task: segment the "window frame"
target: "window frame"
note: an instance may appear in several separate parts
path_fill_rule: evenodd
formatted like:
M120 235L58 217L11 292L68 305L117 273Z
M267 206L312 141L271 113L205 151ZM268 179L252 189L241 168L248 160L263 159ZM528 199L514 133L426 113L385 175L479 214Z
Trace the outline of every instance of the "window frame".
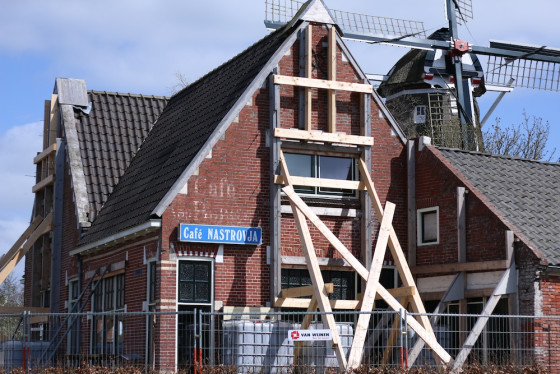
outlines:
M94 312L91 324L91 329L90 340L91 338L90 351L91 354L112 355L122 354L124 351L124 319L120 317L126 310L126 306L125 299L126 281L125 272L102 279L92 299L93 304L92 309ZM119 298L122 294L123 305L119 305ZM112 300L107 300L109 295ZM108 341L109 337L112 343ZM122 286L120 290L118 286ZM109 332L112 336L108 336ZM98 341L100 336L101 341ZM122 279L122 282L118 281Z
M428 106L424 105L417 105L414 107L413 120L414 124L422 124L426 123L427 117L426 111ZM423 109L423 113L418 113L419 109Z
M351 287L347 286L345 287L337 285L333 285L335 289L333 293L328 295L330 300L355 300L358 293L358 289L360 280L357 273L352 269L327 269L321 268L321 274L325 284L332 282L333 276L337 275L337 273L348 273L349 277L347 278L353 278ZM281 270L280 283L282 288L286 283L282 281L282 272L298 272L297 277L301 280L305 276L309 277L309 284L305 284L301 282L292 285L288 280L287 286L289 288L312 285L311 277L307 268L282 268ZM346 299L339 299L335 298L336 293L336 288L343 289L352 293L353 293L353 297ZM290 275L289 278L295 277L294 275Z
M436 207L432 207L417 209L417 246L423 246L438 245L440 242L440 231L439 227L440 225L439 210L439 206L434 206ZM427 213L436 213L436 228L435 226L436 234L436 241L428 241L424 240L424 215Z
M332 158L348 159L352 161L352 167L351 171L352 177L351 181L359 181L359 175L356 157L349 155L340 155L326 154L322 152L304 152L289 149L291 150L284 150L284 155L290 155L288 154L307 156L311 157L312 165L311 176L304 176L304 177L321 179L321 157ZM294 189L300 196L304 196L317 198L338 199L348 198L351 199L357 199L359 195L357 190L337 189L331 188L303 186L294 185ZM290 172L294 176L298 175ZM349 180L347 179L339 179L342 180Z
M215 262L212 258L207 259L189 258L182 258L177 260L176 283L176 299L178 305L205 305L212 306L214 301L215 273ZM181 284L180 277L180 267L181 262L199 262L208 263L209 269L210 270L209 277L209 301L207 302L197 301L195 300L191 302L185 301L180 301L180 292L179 288Z
M79 335L80 322L81 318L75 319L70 318L68 321L68 327L67 350L67 354L78 354L80 349L80 343L78 339ZM68 307L67 309L68 313L72 312L73 306L77 304L79 300L80 289L79 284L79 278L75 278L68 281ZM74 290L76 292L74 295ZM74 322L73 324L70 322Z

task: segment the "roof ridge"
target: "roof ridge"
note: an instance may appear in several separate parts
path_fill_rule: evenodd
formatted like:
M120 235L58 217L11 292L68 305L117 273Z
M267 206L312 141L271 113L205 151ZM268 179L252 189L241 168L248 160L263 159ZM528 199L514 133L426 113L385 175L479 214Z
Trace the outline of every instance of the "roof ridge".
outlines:
M476 151L469 151L457 148L444 147L438 146L432 146L439 150L459 152L462 153L466 153L481 156L485 156L494 158L507 159L521 161L536 163L545 165L558 166L560 167L560 163L548 161L544 161L525 158L506 155L493 154L491 153Z
M126 93L109 91L89 90L88 89L87 93L100 94L111 95L115 96L134 97L144 98L155 99L169 100L171 98L167 96L151 95L140 94Z

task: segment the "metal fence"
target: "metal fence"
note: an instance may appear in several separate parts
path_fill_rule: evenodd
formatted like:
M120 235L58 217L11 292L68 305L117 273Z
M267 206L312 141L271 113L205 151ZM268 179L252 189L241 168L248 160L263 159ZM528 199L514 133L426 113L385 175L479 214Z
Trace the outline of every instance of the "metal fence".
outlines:
M324 329L321 313L292 312L224 313L195 310L180 312L120 312L65 314L24 314L0 315L0 368L9 371L14 368L35 369L50 367L72 368L85 366L134 367L143 371L175 371L185 369L199 373L211 370L245 373L290 373L299 368L310 368L311 373L338 370L338 362L330 340L300 341L291 339L290 331L300 330L306 315L310 315L304 331ZM550 372L560 372L560 317L508 316L490 316L476 343L470 347L466 364L515 368L539 366ZM362 364L367 367L435 367L437 363L432 353L418 338L407 322L420 315L405 312L376 311L372 313L363 349ZM433 323L437 341L454 358L461 354L463 343L472 331L479 315L446 314L436 315L428 314ZM344 353L347 357L353 342L359 311L333 312Z

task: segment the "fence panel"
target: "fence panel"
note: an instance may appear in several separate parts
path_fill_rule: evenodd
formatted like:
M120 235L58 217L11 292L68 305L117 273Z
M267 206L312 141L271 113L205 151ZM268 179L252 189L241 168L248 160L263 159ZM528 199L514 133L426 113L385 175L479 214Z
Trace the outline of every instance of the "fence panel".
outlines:
M297 369L315 372L336 371L340 369L329 335L316 335L324 330L321 313L291 312L244 313L224 313L193 309L180 312L118 312L59 314L0 314L0 368L8 371L15 368L36 369L51 367L73 368L87 366L102 366L111 368L133 366L144 371L171 371L184 370L200 373L218 369L241 373L290 373ZM537 365L550 371L560 373L560 317L508 316L490 316L470 352L466 364L520 369ZM436 362L430 350L418 342L418 335L406 325L409 318L418 318L419 314L378 310L372 312L364 346L357 348L363 352L362 364L367 367L403 368L408 367L434 367ZM453 357L457 357L479 316L460 314L427 314L432 321L438 342ZM343 350L347 357L352 345L359 313L355 311L333 312Z

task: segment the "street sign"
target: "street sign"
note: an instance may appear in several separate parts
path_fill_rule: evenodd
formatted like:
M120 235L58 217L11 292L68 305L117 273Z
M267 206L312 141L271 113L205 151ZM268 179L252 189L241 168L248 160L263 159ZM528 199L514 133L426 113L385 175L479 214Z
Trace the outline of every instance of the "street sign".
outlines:
M180 224L179 231L179 241L188 242L216 243L225 244L257 245L261 245L262 233L261 227L246 227L220 226L189 224Z

